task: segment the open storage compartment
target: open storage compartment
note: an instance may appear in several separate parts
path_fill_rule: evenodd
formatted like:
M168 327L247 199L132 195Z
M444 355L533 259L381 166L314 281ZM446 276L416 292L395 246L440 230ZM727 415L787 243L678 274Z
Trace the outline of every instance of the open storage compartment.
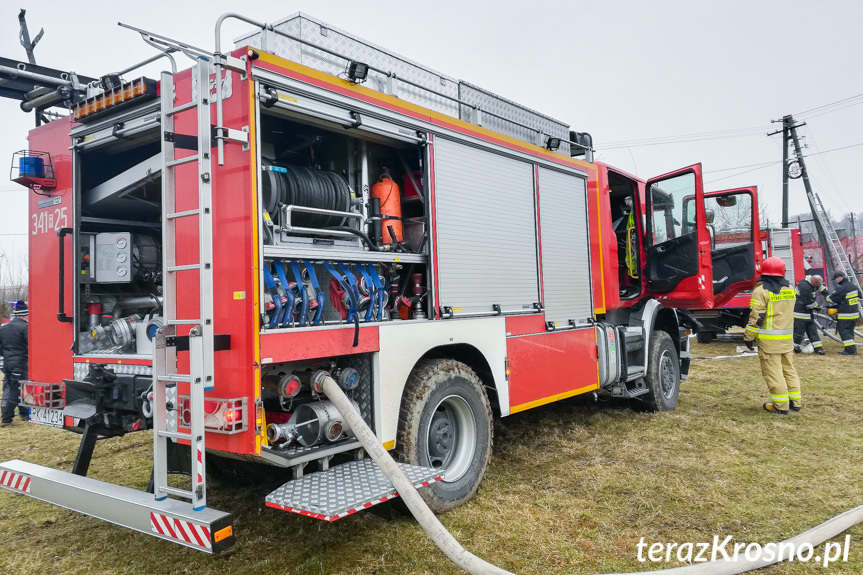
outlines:
M138 121L140 130L129 136L118 133L124 119L114 117L110 123L78 126L72 135L77 144L75 154L77 228L75 232L76 268L74 322L76 328L75 353L79 355L113 355L152 356L152 339L161 325L162 277L161 172L161 147L156 126ZM140 118L140 109L131 113Z
M428 218L426 196L426 150L424 136L403 128L402 139L387 134L379 120L374 132L367 129L365 118L354 112L355 125L349 127L327 119L311 117L276 107L261 107L260 136L260 186L262 262L264 315L262 325L263 330L408 319L428 318Z

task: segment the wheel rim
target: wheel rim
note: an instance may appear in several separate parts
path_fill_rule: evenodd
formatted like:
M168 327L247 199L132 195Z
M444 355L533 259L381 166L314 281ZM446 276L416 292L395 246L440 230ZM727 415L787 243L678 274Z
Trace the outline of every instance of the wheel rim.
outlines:
M443 481L448 482L458 481L468 471L476 449L477 428L472 409L463 397L456 395L449 395L439 402L432 413L432 417L429 425L427 441L427 458L431 466L446 471Z
M674 394L677 381L676 372L673 358L668 350L664 350L661 355L659 366L659 373L660 385L662 394L665 399L671 399Z

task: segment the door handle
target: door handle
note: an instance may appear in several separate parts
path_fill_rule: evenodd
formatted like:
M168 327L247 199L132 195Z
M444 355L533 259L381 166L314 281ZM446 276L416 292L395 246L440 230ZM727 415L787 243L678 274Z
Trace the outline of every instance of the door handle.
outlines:
M65 235L73 233L73 228L62 228L56 231L59 239L59 301L57 318L59 322L70 323L74 322L73 318L65 314L65 260L64 239Z

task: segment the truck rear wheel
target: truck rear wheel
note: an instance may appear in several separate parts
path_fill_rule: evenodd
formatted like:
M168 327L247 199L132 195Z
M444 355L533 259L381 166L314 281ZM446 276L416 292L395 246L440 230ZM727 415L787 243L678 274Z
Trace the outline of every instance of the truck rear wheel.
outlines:
M491 409L480 379L467 365L453 360L433 359L421 363L410 376L404 392L398 428L396 454L403 462L435 468L444 472L442 480L418 491L434 513L441 513L459 506L474 496L491 459L493 434Z
M669 334L663 331L654 331L649 344L647 372L645 378L649 391L646 395L642 396L642 402L648 411L671 411L675 409L678 402L680 386L680 367L678 353Z

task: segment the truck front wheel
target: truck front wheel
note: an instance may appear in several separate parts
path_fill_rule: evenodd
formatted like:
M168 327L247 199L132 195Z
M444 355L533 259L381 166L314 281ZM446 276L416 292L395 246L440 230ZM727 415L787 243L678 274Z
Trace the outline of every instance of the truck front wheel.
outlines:
M419 364L412 373L405 388L398 428L396 452L399 459L408 463L440 469L444 479L418 491L434 513L441 513L454 508L469 500L477 491L491 458L493 433L491 408L480 379L467 365L453 360L433 359Z
M680 386L680 365L677 351L669 334L663 331L654 331L649 344L647 372L645 378L649 392L641 397L644 405L649 411L671 411L675 409L678 402Z

